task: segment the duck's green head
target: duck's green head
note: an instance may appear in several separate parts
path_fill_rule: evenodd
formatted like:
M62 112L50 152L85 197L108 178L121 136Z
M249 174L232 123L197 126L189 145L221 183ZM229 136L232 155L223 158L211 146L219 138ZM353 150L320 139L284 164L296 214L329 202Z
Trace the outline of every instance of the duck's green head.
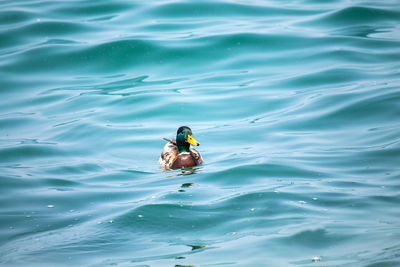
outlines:
M197 146L201 145L200 144L200 143L196 141L193 137L192 132L190 128L186 126L183 126L179 128L177 132L176 142L179 150L179 153L188 152L189 152L190 143L191 144Z

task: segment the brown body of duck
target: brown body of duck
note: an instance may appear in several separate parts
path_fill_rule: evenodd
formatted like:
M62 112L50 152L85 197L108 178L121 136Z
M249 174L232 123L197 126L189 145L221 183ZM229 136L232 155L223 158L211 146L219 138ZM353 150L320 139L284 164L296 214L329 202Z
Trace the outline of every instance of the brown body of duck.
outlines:
M161 168L166 170L186 168L196 166L202 164L203 162L202 158L199 152L190 145L194 145L198 146L201 144L193 138L191 129L187 126L183 126L178 129L177 133L176 140L172 140L164 139L169 141L164 147L159 160L159 164Z

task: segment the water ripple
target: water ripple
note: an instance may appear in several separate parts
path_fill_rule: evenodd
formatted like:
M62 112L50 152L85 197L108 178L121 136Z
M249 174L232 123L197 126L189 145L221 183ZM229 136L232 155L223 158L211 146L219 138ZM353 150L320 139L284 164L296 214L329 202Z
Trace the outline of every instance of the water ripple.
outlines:
M76 265L83 266L130 265L157 266L241 266L378 265L397 266L399 249L398 205L399 199L399 104L400 15L398 1L267 1L150 1L87 1L49 2L37 0L0 2L0 202L0 264L9 266ZM173 138L179 125L188 125L202 145L198 148L206 163L189 170L161 171L156 164L166 138Z

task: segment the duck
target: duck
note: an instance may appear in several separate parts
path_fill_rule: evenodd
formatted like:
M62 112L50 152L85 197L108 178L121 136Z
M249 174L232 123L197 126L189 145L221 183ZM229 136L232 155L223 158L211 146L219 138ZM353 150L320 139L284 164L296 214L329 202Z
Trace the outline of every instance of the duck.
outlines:
M192 130L186 126L180 126L177 131L176 140L172 139L162 138L168 142L164 147L161 154L159 160L159 166L164 170L168 170L179 169L197 166L202 164L203 160L199 152L193 147L191 145L195 146L199 146L201 144L193 138Z

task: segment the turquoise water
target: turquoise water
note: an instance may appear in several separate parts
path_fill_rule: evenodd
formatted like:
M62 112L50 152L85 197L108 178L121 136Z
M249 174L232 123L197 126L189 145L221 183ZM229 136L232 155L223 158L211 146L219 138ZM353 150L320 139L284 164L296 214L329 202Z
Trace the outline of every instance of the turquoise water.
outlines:
M0 1L0 266L378 266L400 266L400 2L343 0L317 1L56 1ZM156 162L165 143L162 137L173 138L178 127L184 125L192 128L205 164L187 171L161 171Z

